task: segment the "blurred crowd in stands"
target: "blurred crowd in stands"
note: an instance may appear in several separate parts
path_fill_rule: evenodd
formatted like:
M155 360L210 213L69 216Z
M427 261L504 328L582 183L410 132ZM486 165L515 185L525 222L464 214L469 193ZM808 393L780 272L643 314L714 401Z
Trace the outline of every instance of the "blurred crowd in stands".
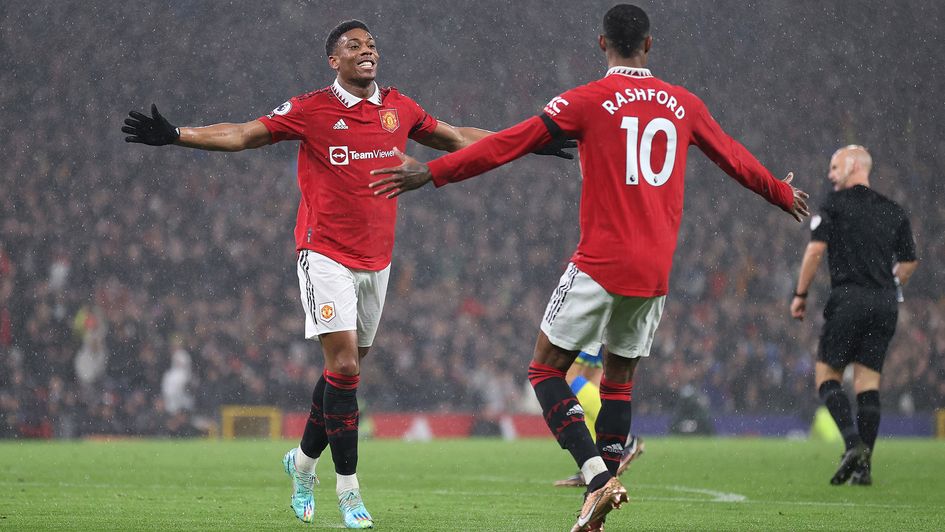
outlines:
M183 125L252 120L296 94L327 85L334 79L323 55L324 34L340 19L362 18L373 28L381 53L380 83L396 85L441 120L496 130L537 113L548 98L602 74L606 67L595 41L607 3L486 2L476 12L460 13L446 4L417 7L404 0L358 9L319 3L204 3L140 4L31 2L0 4L0 146L0 437L73 437L98 434L189 435L205 431L224 404L264 404L305 411L322 364L318 343L304 341L292 235L298 198L292 142L234 155L125 144L119 129L127 111L156 103L172 122ZM856 8L784 1L740 9L736 18L708 2L649 7L656 42L649 61L654 73L703 97L721 124L780 177L793 170L816 206L828 191L825 166L838 146L856 142L871 148L875 162L873 186L909 210L922 262L900 308L899 329L889 351L883 379L884 408L906 414L945 407L945 181L945 117L938 99L945 86L940 27L945 8L932 2L900 10L878 1ZM474 181L403 196L388 301L377 340L363 367L360 397L364 411L459 410L491 414L526 409L531 395L525 375L543 309L578 239L577 214L580 180L578 162L529 157ZM824 267L811 297L813 321L790 321L787 306L809 230L735 183L694 150L690 158L685 212L666 311L651 356L637 370L634 413L667 412L685 384L704 392L717 413L810 415L816 403L811 376L827 287ZM885 45L903 32L912 35L908 51ZM407 148L427 160L435 153L411 143Z

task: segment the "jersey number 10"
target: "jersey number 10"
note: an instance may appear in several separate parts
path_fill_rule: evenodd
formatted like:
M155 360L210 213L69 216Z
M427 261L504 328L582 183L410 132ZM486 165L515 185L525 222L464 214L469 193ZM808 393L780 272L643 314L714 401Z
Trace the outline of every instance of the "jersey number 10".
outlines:
M663 118L655 118L646 125L640 138L638 117L622 117L621 128L627 130L626 185L639 185L639 173L652 186L660 186L666 183L672 173L676 155L677 133L675 126L670 120ZM666 133L666 153L662 168L655 173L651 166L651 152L654 136L659 132Z

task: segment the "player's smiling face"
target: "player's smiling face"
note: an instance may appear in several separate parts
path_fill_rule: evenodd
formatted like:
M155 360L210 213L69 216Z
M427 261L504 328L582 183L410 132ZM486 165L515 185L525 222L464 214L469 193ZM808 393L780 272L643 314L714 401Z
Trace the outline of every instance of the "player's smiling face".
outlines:
M333 55L329 56L330 66L338 72L340 78L353 84L358 85L373 81L376 77L376 70L379 57L374 39L370 33L360 28L355 28L343 34L337 44Z

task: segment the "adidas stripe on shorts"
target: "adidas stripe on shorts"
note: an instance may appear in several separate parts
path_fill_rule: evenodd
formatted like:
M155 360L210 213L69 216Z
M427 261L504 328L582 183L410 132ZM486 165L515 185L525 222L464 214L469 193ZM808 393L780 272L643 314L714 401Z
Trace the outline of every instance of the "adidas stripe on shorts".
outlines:
M649 355L655 333L663 312L666 296L648 297L634 297L617 295L608 292L589 276L570 263L555 289L547 306L540 328L553 344L563 349L577 351L603 343L609 352L627 358L645 357Z
M385 300L390 270L390 265L379 271L352 270L325 256L310 250L299 251L297 267L302 304L305 315L305 339L315 339L322 334L356 329L358 347L371 347L377 331Z

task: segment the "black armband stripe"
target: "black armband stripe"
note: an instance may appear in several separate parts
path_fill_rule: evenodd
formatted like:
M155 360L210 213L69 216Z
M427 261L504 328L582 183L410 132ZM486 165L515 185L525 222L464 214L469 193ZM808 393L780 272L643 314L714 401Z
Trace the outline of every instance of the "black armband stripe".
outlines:
M553 141L562 139L567 137L559 125L550 117L546 114L542 113L539 116L551 135Z
M418 121L413 126L409 131L408 136L415 134L423 125L427 119L429 115L428 113L424 113L423 117Z

